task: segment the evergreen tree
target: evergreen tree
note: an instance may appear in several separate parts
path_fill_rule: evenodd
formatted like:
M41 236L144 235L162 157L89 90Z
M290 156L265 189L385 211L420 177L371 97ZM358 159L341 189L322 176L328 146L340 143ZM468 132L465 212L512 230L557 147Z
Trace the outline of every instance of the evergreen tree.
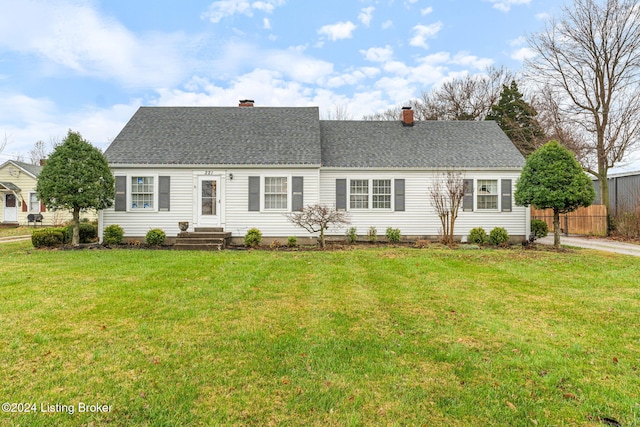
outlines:
M550 141L528 156L520 177L517 182L514 195L516 204L522 206L532 205L538 209L553 209L554 215L554 247L560 247L560 223L559 214L571 212L582 206L586 207L591 205L595 197L595 190L591 179L589 178L571 152L556 141Z
M523 95L519 91L515 80L511 82L510 86L504 85L499 101L491 107L491 111L487 116L486 120L495 120L505 133L524 156L527 156L537 148L544 137L544 132L536 119L537 113L535 109L523 99Z
M83 139L79 133L70 131L62 144L58 145L48 159L39 175L36 190L39 198L48 208L67 209L73 212L73 233L72 244L79 245L79 214L82 209L93 209L100 210L112 206L115 195L115 188L114 179L105 157L99 150Z

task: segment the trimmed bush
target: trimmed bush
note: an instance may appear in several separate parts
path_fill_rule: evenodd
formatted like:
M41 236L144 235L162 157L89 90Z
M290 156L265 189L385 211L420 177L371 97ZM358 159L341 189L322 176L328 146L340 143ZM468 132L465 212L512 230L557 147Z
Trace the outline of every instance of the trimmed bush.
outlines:
M548 236L548 226L546 222L542 220L536 219L532 219L530 228L532 236L536 239L542 238Z
M149 231L146 235L146 243L151 246L159 246L164 244L166 237L165 231L156 228Z
M250 247L257 247L260 243L262 239L262 234L260 230L256 228L251 228L246 233L244 238L244 242L245 246Z
M32 242L33 246L37 248L48 247L59 247L64 245L68 241L67 236L68 238L66 227L60 227L56 228L46 228L33 231L32 236Z
M356 227L350 227L347 232L346 237L347 235L347 239L350 244L355 244L357 241L357 231Z
M79 233L80 243L91 243L96 241L98 237L98 229L96 224L88 222L84 223L80 223Z
M504 228L500 227L496 227L490 232L489 237L489 242L493 245L500 246L498 245L503 245L507 244L509 240L509 236L507 232Z
M485 230L481 227L476 227L471 230L468 237L468 242L477 244L482 245L486 244L488 241L488 236Z
M295 236L289 236L287 240L287 246L290 247L296 247L297 245L297 237Z
M397 243L400 242L401 236L401 232L399 228L396 228L388 227L385 234L389 242L393 243Z
M103 243L107 245L118 245L123 242L124 231L121 226L116 224L112 224L104 229L103 238Z

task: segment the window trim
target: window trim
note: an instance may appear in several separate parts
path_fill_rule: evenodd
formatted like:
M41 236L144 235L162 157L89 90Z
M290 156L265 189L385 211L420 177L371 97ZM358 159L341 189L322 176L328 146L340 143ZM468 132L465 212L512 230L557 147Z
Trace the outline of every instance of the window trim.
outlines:
M267 174L260 176L260 212L269 213L276 213L291 212L292 202L292 174ZM286 196L287 204L286 208L266 208L266 178L282 178L286 179Z
M500 196L501 192L501 178L476 178L474 181L475 190L474 199L474 207L477 212L501 212L501 200ZM496 194L481 194L479 181L494 181L496 184ZM496 208L481 208L479 205L479 196L492 196L496 198Z
M360 212L394 212L395 208L395 177L366 176L368 177L347 177L346 189L347 193L346 195L347 211ZM367 208L351 208L351 181L368 181ZM390 192L389 195L390 199L388 208L373 207L373 181L389 181L389 188Z
M158 212L159 194L159 174L139 173L141 174L127 174L127 182L126 180L127 186L127 199L126 212ZM132 187L133 184L132 181L133 178L153 178L153 208L133 208L132 206L134 193Z
M28 212L31 213L41 213L41 207L42 205L40 200L37 196L37 192L29 192L28 195L29 199L28 204ZM35 196L37 204L37 210L32 210L32 203L31 196Z

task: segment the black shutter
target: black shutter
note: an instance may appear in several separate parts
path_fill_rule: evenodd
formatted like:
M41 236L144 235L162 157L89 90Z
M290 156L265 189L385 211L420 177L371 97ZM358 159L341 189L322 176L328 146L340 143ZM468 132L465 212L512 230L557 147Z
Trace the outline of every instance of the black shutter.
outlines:
M304 200L303 196L304 186L304 177L298 177L294 176L292 179L292 211L302 211L303 207Z
M463 211L473 211L473 207L474 199L473 201L474 193L474 183L473 179L464 179L464 186L463 207Z
M260 176L249 176L248 197L248 211L260 211Z
M170 176L159 176L159 211L170 211Z
M512 181L509 179L501 179L501 204L503 212L512 212Z
M405 179L395 179L394 184L394 201L395 211L405 211Z
M115 211L126 211L126 206L127 202L126 198L127 176L115 176Z
M347 207L347 190L346 192L347 180L345 179L336 179L336 210L340 210L344 211Z

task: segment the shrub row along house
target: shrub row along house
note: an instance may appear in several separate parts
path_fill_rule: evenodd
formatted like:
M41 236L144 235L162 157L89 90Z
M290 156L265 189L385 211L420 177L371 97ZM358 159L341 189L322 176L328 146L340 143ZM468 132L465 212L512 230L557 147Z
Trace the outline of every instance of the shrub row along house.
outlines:
M351 224L363 236L372 225L381 231L389 227L399 228L404 236L431 238L440 235L441 225L429 195L431 185L447 171L461 172L465 181L466 193L456 226L456 236L466 236L472 228L480 226L488 230L499 226L505 228L513 238L523 238L529 234L529 209L515 206L513 199L514 186L524 164L524 158L494 121L413 121L413 110L405 109L399 121L342 121L320 120L318 107L253 107L253 101L242 100L239 107L140 107L105 152L116 181L115 207L100 212L100 231L112 224L122 225L126 237L142 240L151 228L163 228L169 241L179 233L178 222L189 221L189 231L196 227L221 227L238 240L251 228L260 228L264 237L286 241L288 236L306 237L308 233L288 222L286 214L314 204L328 205L349 213ZM330 229L327 234L344 236L346 229Z

